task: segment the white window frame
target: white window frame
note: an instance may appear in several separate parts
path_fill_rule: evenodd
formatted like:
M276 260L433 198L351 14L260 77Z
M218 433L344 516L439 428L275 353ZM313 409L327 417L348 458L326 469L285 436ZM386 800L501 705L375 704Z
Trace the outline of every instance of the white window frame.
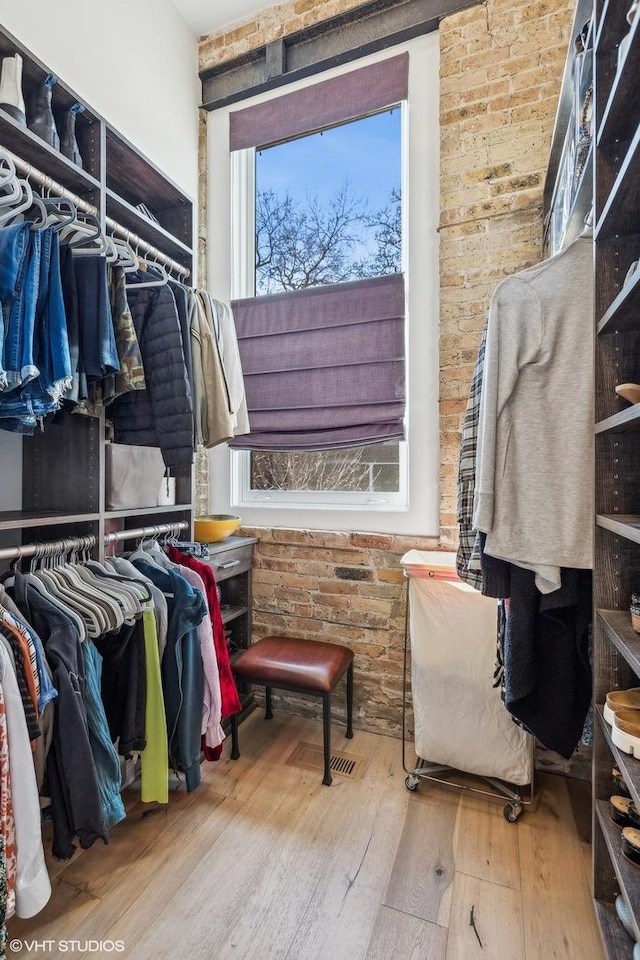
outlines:
M409 50L409 102L403 109L403 267L406 279L407 431L408 443L401 443L401 494L248 491L248 453L220 446L210 453L210 511L215 512L239 512L245 525L369 531L437 536L439 529L438 355L438 157L439 151L438 94L439 40L436 32L358 61L358 67ZM207 235L209 254L208 288L222 299L254 295L255 171L252 149L229 153L229 114L233 105L208 114L209 176L209 217ZM323 80L354 69L353 63L325 72ZM245 107L281 93L277 91L246 101ZM315 77L290 86L294 90L318 81ZM241 191L234 188L241 180L245 186ZM224 216L225 205L230 219Z
M399 441L399 489L395 492L362 491L274 490L257 490L250 486L250 451L231 450L231 485L233 500L241 509L252 504L272 504L297 508L301 506L322 509L371 510L407 510L409 505L408 494L408 453L406 441ZM231 282L232 299L255 297L256 167L256 147L231 152L231 194L233 207L231 243L232 247ZM401 159L402 270L406 274L407 259L406 255L407 233L404 227L407 212L404 197L404 184L407 165L405 102L399 106L401 113L400 143ZM405 344L407 340L407 325L405 319Z

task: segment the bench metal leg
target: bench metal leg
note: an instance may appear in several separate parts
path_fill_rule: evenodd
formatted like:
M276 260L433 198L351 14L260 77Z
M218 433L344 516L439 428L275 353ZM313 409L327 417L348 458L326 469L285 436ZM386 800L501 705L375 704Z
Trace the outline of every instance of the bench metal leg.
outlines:
M272 691L271 687L267 686L265 688L265 719L269 720L273 718L272 703Z
M332 785L332 778L330 769L331 747L331 730L330 726L331 718L331 696L328 692L323 695L323 730L324 752L324 775L322 783L328 786Z
M238 725L237 714L233 714L231 717L231 729L232 739L231 752L230 756L233 761L239 758L238 733Z
M353 738L352 718L353 712L353 697L354 673L353 660L348 668L346 685L347 689L347 728L345 734L346 738Z

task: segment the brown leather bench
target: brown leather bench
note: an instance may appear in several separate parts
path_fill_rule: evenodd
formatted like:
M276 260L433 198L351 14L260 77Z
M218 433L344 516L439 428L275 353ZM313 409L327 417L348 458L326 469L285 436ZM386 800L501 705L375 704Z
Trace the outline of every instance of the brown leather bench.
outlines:
M346 738L352 738L353 688L353 651L346 647L333 643L272 635L263 638L237 654L232 661L232 669L237 679L265 686L266 711L265 720L273 717L271 692L273 688L322 697L323 707L324 775L322 783L331 786L332 780L330 769L331 745L330 714L332 692L346 672L347 716ZM232 743L231 759L239 758L237 715L231 717Z

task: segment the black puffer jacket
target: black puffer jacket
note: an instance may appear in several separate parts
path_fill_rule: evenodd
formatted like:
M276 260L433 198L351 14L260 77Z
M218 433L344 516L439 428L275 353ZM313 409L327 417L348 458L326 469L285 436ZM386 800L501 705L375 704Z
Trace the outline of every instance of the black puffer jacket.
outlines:
M127 297L142 356L146 385L145 391L133 391L117 398L111 406L109 412L114 425L114 438L117 443L160 447L166 466L173 467L191 463L193 458L193 419L191 395L185 362L178 316L174 298L168 285L136 288L135 283L149 280L148 274L138 272L127 279Z

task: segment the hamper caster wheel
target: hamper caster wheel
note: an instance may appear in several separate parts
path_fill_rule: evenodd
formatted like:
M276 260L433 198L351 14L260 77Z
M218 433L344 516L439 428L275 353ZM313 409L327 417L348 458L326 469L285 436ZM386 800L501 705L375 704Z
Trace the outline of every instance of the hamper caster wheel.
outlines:
M413 792L417 790L419 782L419 778L414 775L410 774L405 778L405 785L408 790Z
M522 812L522 806L518 803L509 803L504 806L503 814L506 820L511 823L516 823Z

